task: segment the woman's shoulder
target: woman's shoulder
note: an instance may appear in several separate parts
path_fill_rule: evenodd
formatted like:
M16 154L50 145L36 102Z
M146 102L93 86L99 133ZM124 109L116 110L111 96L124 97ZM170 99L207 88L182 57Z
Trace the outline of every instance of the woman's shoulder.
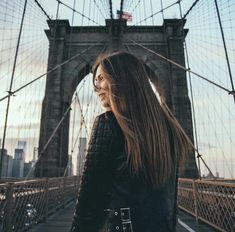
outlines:
M107 111L97 116L96 119L97 120L99 121L100 120L108 122L116 122L116 120L115 116L112 111Z
M121 129L119 125L113 112L111 111L107 111L97 116L95 120L94 124L98 125L107 130L109 130L113 132L111 133L118 132L116 133L121 133Z

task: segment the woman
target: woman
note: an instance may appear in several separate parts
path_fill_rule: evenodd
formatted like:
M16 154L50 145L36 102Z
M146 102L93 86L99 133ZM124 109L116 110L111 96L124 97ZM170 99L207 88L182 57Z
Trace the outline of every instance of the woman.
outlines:
M183 163L191 149L192 145L188 138L174 117L163 102L160 102L152 89L143 63L131 54L123 52L118 52L104 56L98 58L93 68L93 73L95 90L106 112L98 116L94 123L89 144L75 212L71 232L112 232L117 231L132 232L166 232L175 231L176 221L176 197L177 165Z

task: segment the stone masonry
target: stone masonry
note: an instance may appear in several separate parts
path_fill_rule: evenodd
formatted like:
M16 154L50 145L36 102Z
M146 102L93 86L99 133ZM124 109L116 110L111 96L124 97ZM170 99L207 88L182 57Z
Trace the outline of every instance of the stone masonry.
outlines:
M106 20L106 26L94 26L70 27L68 20L53 20L48 23L50 29L45 31L49 41L49 47L48 70L49 70L77 54L82 53L66 64L47 74L45 97L43 101L41 120L39 148L39 160L36 166L35 173L35 177L50 177L63 176L68 161L69 117L68 113L46 149L44 149L45 145L70 104L72 98L77 86L90 71L93 64L97 56L102 52L109 52L117 50L122 50L131 52L141 59L145 64L151 80L159 90L160 94L171 109L193 142L193 130L190 101L188 95L186 72L143 48L133 43L132 40L184 66L185 66L183 42L188 30L184 29L185 21L174 19L166 19L162 26L127 26L125 20ZM183 168L180 169L180 177L196 178L199 177L194 154L190 154L190 157Z

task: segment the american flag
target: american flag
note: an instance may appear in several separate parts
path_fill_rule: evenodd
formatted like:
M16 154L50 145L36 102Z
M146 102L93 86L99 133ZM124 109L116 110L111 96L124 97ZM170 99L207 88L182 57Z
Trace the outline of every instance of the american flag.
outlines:
M132 22L132 14L131 14L127 12L123 11L122 14L122 19L126 19L127 21ZM117 18L120 18L120 15L121 11L119 10L117 10Z

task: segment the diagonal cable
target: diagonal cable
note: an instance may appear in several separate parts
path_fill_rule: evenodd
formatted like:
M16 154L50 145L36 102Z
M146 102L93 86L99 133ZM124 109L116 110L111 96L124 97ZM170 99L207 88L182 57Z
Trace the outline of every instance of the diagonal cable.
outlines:
M34 0L38 6L43 12L48 19L49 20L51 21L52 19L50 17L41 5L38 1L39 0Z
M97 0L93 0L94 3L101 14L104 19L105 19L105 17L99 6L96 1Z
M147 20L148 19L149 19L158 14L164 12L164 10L166 10L177 4L178 4L179 0L177 0L177 1L160 10L143 19L136 23L136 25L142 23L142 22Z
M106 40L106 36L105 39L103 39L85 49L81 52L77 54L63 62L57 65L56 66L45 73L41 75L33 80L29 82L17 89L13 91L12 91L8 94L0 99L0 102L4 100L10 96L11 96L28 86L40 79L46 75L52 72L68 63L77 58L88 51L89 50L94 47L98 44Z
M127 39L130 41L136 45L137 45L150 52L151 53L155 54L156 55L164 60L165 60L178 67L185 71L189 72L210 83L227 92L228 92L228 94L234 95L235 93L235 92L228 89L210 80L195 72L189 69L168 58L167 58L164 56L154 51L139 43L138 43L135 41L131 39Z
M69 9L70 9L75 12L82 16L83 17L96 24L100 26L103 26L92 19L80 12L76 10L68 5L64 3L60 0L56 0L57 2L63 5Z

